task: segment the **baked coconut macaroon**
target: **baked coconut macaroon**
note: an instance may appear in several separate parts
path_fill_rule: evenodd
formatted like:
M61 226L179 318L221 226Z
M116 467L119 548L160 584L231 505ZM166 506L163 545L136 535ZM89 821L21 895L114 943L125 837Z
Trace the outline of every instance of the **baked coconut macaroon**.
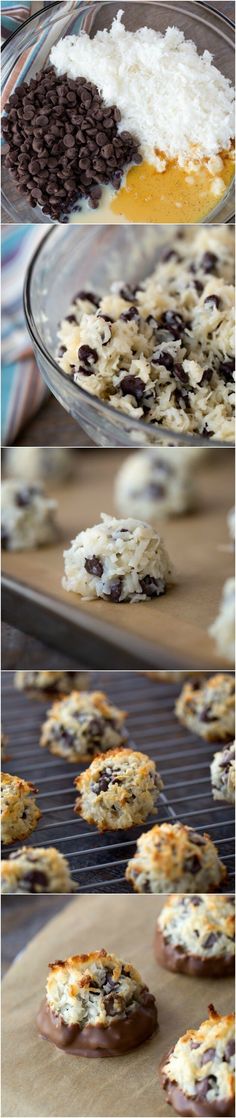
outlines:
M76 887L70 874L69 862L56 848L50 847L23 847L15 853L11 853L9 859L1 861L1 894L70 893L75 891Z
M235 1083L234 1069L235 1065L235 1037L234 1014L223 1016L217 1013L213 1005L209 1005L209 1017L196 1029L190 1028L177 1042L161 1063L161 1081L167 1101L182 1118L199 1116L215 1118L234 1115Z
M83 773L75 779L77 794L75 810L86 821L97 826L99 831L126 829L144 822L149 814L154 810L158 796L163 786L161 779L156 770L155 763L145 754L127 748L118 750L110 750L105 757L99 755Z
M34 830L41 816L41 812L38 807L35 800L34 794L37 790L33 784L18 777L5 773L1 773L1 823L2 843L6 845L25 838Z
M41 670L17 670L14 676L14 685L17 690L21 691L25 691L34 697L43 697L56 694L62 695L69 693L73 690L83 690L87 688L89 675L84 671Z
M50 752L63 757L70 762L84 762L89 761L98 754L123 746L127 739L127 734L124 724L126 714L110 704L105 694L101 692L79 693L73 690L70 695L53 704L43 725L40 741L41 746L48 748Z
M70 548L64 552L65 570L63 585L67 591L73 591L81 595L84 599L91 600L99 598L115 603L133 603L156 598L163 595L166 591L172 576L171 564L166 550L158 532L148 524L132 519L118 519L102 514L101 523L79 533L72 542Z
M217 674L204 679L203 682L190 680L185 684L176 704L176 713L179 720L183 725L209 742L231 740L234 736L235 714L235 685L233 673L217 673Z
M49 965L50 971L46 987L46 998L39 1012L37 1020L40 1035L70 1055L92 1057L107 1057L123 1055L135 1048L151 1037L157 1028L157 1009L155 999L146 986L137 970L130 963L124 963L116 955L107 953L105 949L91 953L73 957Z
M192 976L198 976L219 978L234 974L235 958L235 912L234 899L230 896L207 894L184 895L174 894L166 901L157 921L154 945L155 953L158 963L170 971L183 973Z
M229 804L235 804L235 742L232 742L222 750L215 753L211 766L211 777L213 797L216 800L221 800Z
M135 854L130 860L126 869L126 878L137 893L184 893L211 892L216 890L227 877L227 871L218 856L217 848L207 834L201 834L186 826L181 823L172 824L167 822L155 826L150 830L139 837Z

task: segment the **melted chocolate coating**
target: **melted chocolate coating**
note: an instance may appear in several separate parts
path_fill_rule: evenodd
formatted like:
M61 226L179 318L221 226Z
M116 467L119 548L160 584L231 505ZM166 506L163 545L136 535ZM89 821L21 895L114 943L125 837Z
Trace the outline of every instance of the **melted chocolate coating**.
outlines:
M217 956L205 958L188 953L180 946L179 947L165 941L162 931L157 926L155 935L154 946L155 955L157 960L160 965L173 972L183 973L192 976L200 976L220 978L233 975L235 968L235 961L234 956L216 957Z
M166 1095L168 1104L183 1118L225 1118L231 1118L234 1114L234 1099L219 1099L209 1102L200 1098L197 1094L191 1098L182 1091L175 1081L170 1080L163 1069L174 1049L172 1048L163 1059L160 1066L160 1073L161 1083Z
M60 1017L53 1013L45 1000L42 1004L37 1017L37 1023L40 1034L59 1048L72 1055L89 1057L93 1058L122 1055L138 1046L152 1036L158 1026L156 1002L154 997L149 993L148 989L144 989L135 1010L127 1017L114 1018L111 1024L106 1027L102 1026L88 1025L82 1029L77 1025L66 1026Z

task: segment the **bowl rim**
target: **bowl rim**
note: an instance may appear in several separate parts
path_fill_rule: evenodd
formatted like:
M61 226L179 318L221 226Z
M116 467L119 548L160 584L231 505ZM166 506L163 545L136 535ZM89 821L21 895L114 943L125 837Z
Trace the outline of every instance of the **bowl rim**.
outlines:
M55 373L62 377L64 384L70 383L70 387L79 400L80 393L88 406L97 405L106 418L111 421L116 416L117 426L124 429L131 428L146 435L152 431L154 436L156 431L163 435L164 445L167 439L171 440L171 433L177 445L203 446L207 449L220 447L222 449L232 449L236 444L232 441L225 441L218 439L210 439L200 435L186 434L177 432L160 424L156 425L144 422L126 414L113 407L111 403L107 403L99 397L80 386L75 385L72 379L64 372L46 346L36 325L31 303L31 287L34 271L37 266L38 260L45 246L45 242L60 229L62 236L68 226L58 223L50 227L40 240L32 255L26 271L23 289L23 306L27 327L34 346L39 349L43 358L51 365ZM138 438L137 447L141 445ZM99 227L93 224L93 229Z
M235 26L233 20L227 15L215 8L213 4L206 4L204 0L198 0L199 6L207 11L212 11L219 18L220 22L228 24L233 30ZM10 42L31 22L40 15L40 10L30 16L18 27L7 38L1 46L1 54ZM42 14L60 5L61 7L61 0L51 0L51 2L46 4L41 13ZM105 4L110 2L110 0L102 0ZM135 1L139 3L139 0ZM154 0L150 1L154 3Z

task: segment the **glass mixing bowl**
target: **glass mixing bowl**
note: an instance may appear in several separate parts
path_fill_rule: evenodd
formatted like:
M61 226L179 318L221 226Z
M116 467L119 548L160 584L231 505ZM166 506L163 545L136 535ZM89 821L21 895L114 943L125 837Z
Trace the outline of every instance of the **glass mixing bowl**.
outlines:
M227 78L234 82L234 27L230 20L200 0L171 0L155 0L151 2L139 0L126 0L116 3L109 0L81 2L60 0L41 11L37 11L11 38L3 47L2 66L3 108L10 94L18 84L35 76L38 71L48 65L50 50L59 38L85 30L92 36L100 29L108 29L121 6L124 11L124 21L126 28L133 31L145 25L164 33L169 25L176 26L195 42L198 52L202 53L207 48L214 57L215 64ZM2 220L10 218L14 222L51 223L50 218L42 213L40 207L32 208L24 196L19 195L3 160L2 185ZM232 220L234 213L234 187L232 182L225 195L205 220L209 222L226 222Z
M203 446L229 446L229 443L212 441L196 436L188 436L140 421L132 419L78 386L63 373L55 359L58 326L76 292L87 287L102 294L107 292L113 281L124 281L134 283L145 278L153 269L163 245L170 241L176 227L139 225L137 234L136 225L102 226L54 225L47 233L34 254L27 273L24 292L24 305L27 323L39 369L47 385L62 405L77 421L96 444L105 447L131 447L168 445Z

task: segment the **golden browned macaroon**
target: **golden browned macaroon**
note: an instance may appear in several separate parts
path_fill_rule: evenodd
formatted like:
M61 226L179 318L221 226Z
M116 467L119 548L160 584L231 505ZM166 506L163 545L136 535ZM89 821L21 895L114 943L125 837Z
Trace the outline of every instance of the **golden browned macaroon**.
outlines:
M80 693L73 690L70 695L53 704L43 725L40 741L41 746L48 748L50 752L63 757L70 762L76 761L80 762L89 761L97 754L121 747L127 741L127 734L124 724L127 714L108 702L106 695L101 692Z
M227 870L219 858L217 849L209 836L198 832L178 822L174 824L168 822L157 824L138 838L136 851L126 867L126 878L131 884L136 892L143 893L180 893L215 892L227 876Z
M218 1014L213 1005L209 1005L209 1017L196 1029L190 1028L177 1042L162 1062L160 1071L162 1084L167 1101L182 1118L200 1116L200 1118L215 1118L234 1115L235 1081L234 1071L235 1061L235 1042L234 1013L226 1016Z
M158 795L163 786L160 776L156 771L155 764L146 754L128 749L110 750L105 757L101 756L96 757L87 770L74 780L78 795L76 802L75 809L86 821L96 826L100 831L124 829L143 823L155 806Z
M84 690L88 685L88 673L84 671L43 670L19 670L15 672L14 681L14 685L17 690L29 693L31 697L42 698L44 699L55 695L61 695L69 693L73 690Z
M199 735L208 741L230 741L234 736L235 712L235 686L233 673L218 673L203 680L202 684L198 681L193 682L189 681L185 684L176 704L176 713L179 721L193 732Z
M5 773L1 773L1 820L2 840L3 844L13 843L16 840L21 840L27 837L35 828L41 815L41 812L36 803L33 793L37 792L36 787L31 783L12 775Z
M235 957L235 911L234 898L228 895L198 894L191 895L173 894L166 902L158 918L156 928L154 946L157 961L169 970L195 976L200 976L220 978L234 973Z
M69 863L62 853L53 847L35 847L25 846L1 862L1 894L62 893L72 893L77 889L71 877Z
M235 741L227 745L221 750L215 753L211 766L211 778L213 798L231 804L235 804Z
M102 949L91 953L72 957L49 965L50 971L46 986L46 998L42 1005L37 1018L39 1032L45 1038L70 1055L92 1057L105 1057L122 1055L138 1046L152 1036L157 1027L157 1009L155 999L134 967Z

